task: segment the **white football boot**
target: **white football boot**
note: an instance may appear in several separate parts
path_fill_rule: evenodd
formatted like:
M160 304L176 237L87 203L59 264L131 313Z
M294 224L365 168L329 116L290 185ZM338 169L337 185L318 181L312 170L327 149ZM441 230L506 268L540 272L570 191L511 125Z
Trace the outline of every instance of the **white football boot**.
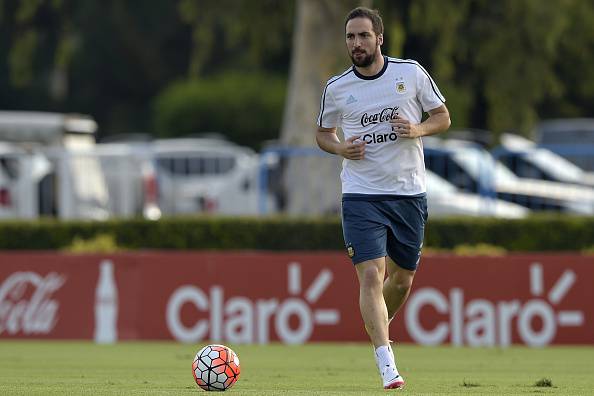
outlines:
M399 373L395 365L389 365L381 369L381 376L383 381L383 385L384 389L401 389L404 387L405 383L404 379Z
M405 383L403 378L399 373L396 367L393 352L390 345L386 346L375 349L376 364L382 378L384 389L399 389L403 388Z

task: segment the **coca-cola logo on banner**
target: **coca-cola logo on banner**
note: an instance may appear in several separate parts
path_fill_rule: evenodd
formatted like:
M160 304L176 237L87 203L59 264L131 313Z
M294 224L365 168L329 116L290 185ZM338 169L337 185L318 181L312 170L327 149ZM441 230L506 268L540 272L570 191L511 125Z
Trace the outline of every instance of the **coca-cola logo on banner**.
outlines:
M442 344L449 338L453 345L486 346L509 346L512 342L512 334L515 330L523 342L530 346L545 346L553 341L559 327L583 326L584 320L584 312L579 310L557 310L556 307L571 289L576 281L576 273L569 269L564 271L549 290L544 289L542 264L534 263L530 266L530 293L533 298L523 302L517 298L508 300L494 301L482 298L465 301L463 288L451 288L447 295L432 287L424 287L412 293L406 307L405 322L407 331L415 342L425 345L435 345ZM421 310L425 308L432 308L442 318L435 326L423 327L421 319L422 315ZM541 326L534 326L535 321Z
M291 262L288 266L288 280L287 291L290 297L284 298L273 297L262 299L253 299L243 296L237 296L226 299L222 285L211 285L207 291L193 285L184 285L177 288L172 294L168 302L166 312L167 327L176 340L187 342L197 342L204 339L217 340L225 340L235 343L268 343L271 339L269 331L270 326L282 342L293 344L303 343L309 340L316 325L337 325L340 320L340 312L335 309L313 309L312 307L327 289L333 278L333 273L328 269L321 270L313 281L302 293L301 280L301 264ZM181 309L184 304L192 304L200 311L208 313L208 318L200 319L191 327L184 325L181 319ZM297 319L297 326L290 326L291 317Z
M0 285L0 334L5 333L12 335L21 332L26 335L39 334L48 334L56 325L58 318L59 302L50 298L52 294L60 288L65 282L65 277L52 272L44 277L34 272L15 272L5 279Z

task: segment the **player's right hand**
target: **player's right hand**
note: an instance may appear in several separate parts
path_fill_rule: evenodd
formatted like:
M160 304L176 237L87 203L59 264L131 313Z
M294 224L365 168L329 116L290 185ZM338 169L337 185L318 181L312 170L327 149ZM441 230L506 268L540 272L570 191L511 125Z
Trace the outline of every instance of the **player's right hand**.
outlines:
M365 149L366 143L358 138L359 136L354 136L349 138L344 142L343 147L341 151L341 155L345 158L351 160L359 160L364 159L365 153Z

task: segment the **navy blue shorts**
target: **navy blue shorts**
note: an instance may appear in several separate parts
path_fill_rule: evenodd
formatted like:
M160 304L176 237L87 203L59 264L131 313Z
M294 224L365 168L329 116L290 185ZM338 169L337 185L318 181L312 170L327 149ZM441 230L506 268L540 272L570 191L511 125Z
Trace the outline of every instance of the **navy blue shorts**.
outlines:
M424 229L428 216L426 194L410 197L384 195L380 196L360 194L344 194L342 201L342 221L344 238L348 254L354 264L373 259L388 256L401 267L408 270L416 270L419 263L424 236Z

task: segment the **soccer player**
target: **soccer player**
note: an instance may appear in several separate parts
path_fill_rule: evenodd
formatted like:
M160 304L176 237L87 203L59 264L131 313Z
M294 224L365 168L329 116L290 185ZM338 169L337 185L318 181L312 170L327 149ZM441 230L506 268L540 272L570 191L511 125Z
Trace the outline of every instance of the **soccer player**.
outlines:
M421 137L446 131L450 124L450 117L443 97L435 83L424 68L416 61L398 59L382 55L383 23L378 11L359 6L348 14L345 22L346 44L353 66L328 81L322 94L316 139L320 149L344 157L341 175L342 187L342 225L347 252L355 267L359 283L359 305L364 324L375 350L375 358L385 389L402 388L405 381L398 372L389 339L389 323L407 299L419 261L427 216L424 158ZM337 137L337 127L341 127L344 135L343 142ZM429 116L423 121L424 112Z

